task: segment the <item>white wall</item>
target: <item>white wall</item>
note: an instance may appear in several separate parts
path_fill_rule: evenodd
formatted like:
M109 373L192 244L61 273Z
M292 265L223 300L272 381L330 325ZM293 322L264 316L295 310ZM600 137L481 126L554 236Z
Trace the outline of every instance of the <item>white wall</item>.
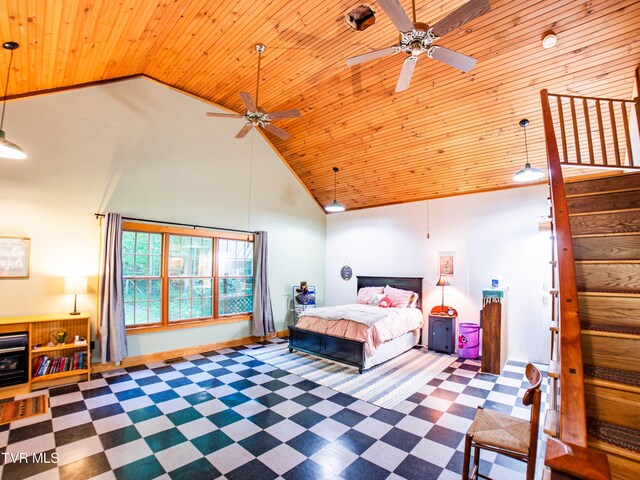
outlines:
M425 312L441 302L441 288L434 286L438 276L437 256L439 251L455 251L455 275L449 278L451 286L445 288L445 303L458 309L460 322L478 322L482 304L481 297L482 289L490 287L491 278L499 278L501 286L508 286L509 358L548 362L548 326L550 315L544 288L549 289L551 247L548 232L539 233L538 225L549 213L546 185L521 188L428 201L430 236L427 240L427 201L328 215L327 220L327 240L326 301L328 305L353 302L356 298L356 275L409 276L424 277ZM338 274L346 259L353 269L354 277L346 283Z
M205 113L216 108L147 79L137 79L8 102L5 124L8 139L20 145L30 156L24 161L0 159L0 235L18 235L31 237L31 274L29 280L0 280L0 317L65 312L71 310L72 298L63 294L63 277L71 275L90 275L91 294L78 296L79 308L95 317L99 238L99 226L92 213L112 210L126 216L231 228L269 231L270 283L277 330L285 329L291 287L302 279L318 285L324 285L325 215L259 133L238 141L234 137L243 120L206 118ZM129 351L131 356L250 336L248 322L129 336Z

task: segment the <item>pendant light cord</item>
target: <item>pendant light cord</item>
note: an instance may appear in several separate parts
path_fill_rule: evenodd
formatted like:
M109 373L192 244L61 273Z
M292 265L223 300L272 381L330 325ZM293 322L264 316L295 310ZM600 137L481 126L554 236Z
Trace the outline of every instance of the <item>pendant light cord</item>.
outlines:
M256 108L258 108L259 102L259 90L260 78L261 58L262 52L258 51L259 56L258 61L257 83L256 86L256 97L255 101L256 105Z
M526 134L526 125L522 128L524 129L525 145L525 149L526 161L527 165L529 164L528 155L527 137Z
M10 57L8 66L7 75L4 92L4 97L3 102L2 113L0 121L0 131L2 131L5 114L6 105L8 90L9 81L12 62L13 54L13 48L10 52Z
M337 201L337 170L335 166L334 168L334 203L338 202Z

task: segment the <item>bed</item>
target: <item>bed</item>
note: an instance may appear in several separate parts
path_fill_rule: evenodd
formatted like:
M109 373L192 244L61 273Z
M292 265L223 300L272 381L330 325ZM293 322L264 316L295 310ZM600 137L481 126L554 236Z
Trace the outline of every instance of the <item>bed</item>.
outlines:
M413 316L419 318L420 326L402 334L377 346L374 353L365 340L356 340L305 329L300 327L300 321L294 326L289 326L289 351L293 352L295 350L311 354L357 367L360 373L364 370L384 362L412 348L419 343L422 320L421 304L422 296L422 278L414 277L393 277L359 276L357 280L357 290L366 287L383 287L387 285L394 288L416 292L418 297L415 309L408 308L403 310L417 310L412 312ZM401 310L403 309L387 309L391 310Z

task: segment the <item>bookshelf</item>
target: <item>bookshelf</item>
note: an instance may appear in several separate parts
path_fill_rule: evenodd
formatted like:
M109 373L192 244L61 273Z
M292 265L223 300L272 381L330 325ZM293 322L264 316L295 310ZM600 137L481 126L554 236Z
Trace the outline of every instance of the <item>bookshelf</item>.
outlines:
M26 384L0 389L0 397L16 394L20 391L27 392L37 389L78 381L90 380L90 315L86 314L72 315L66 313L56 315L47 315L0 318L0 332L27 331L29 336L29 362L28 380ZM52 334L62 330L68 332L64 342L54 345L48 345L52 340ZM87 340L84 344L74 344L75 335Z

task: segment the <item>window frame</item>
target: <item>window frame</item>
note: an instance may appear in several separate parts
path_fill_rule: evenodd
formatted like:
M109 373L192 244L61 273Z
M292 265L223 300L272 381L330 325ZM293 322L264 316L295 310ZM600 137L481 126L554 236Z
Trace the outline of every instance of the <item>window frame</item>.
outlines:
M161 324L156 323L145 325L126 325L126 334L128 335L170 330L243 321L250 321L252 317L252 312L240 314L219 315L219 289L220 277L218 273L218 247L219 239L254 242L254 235L246 233L227 232L194 228L169 226L160 224L141 223L127 221L123 223L123 231L146 233L156 233L162 235L161 275ZM169 321L169 271L168 267L169 257L169 235L211 238L213 243L212 248L213 259L212 264L212 316L195 319L189 319Z

